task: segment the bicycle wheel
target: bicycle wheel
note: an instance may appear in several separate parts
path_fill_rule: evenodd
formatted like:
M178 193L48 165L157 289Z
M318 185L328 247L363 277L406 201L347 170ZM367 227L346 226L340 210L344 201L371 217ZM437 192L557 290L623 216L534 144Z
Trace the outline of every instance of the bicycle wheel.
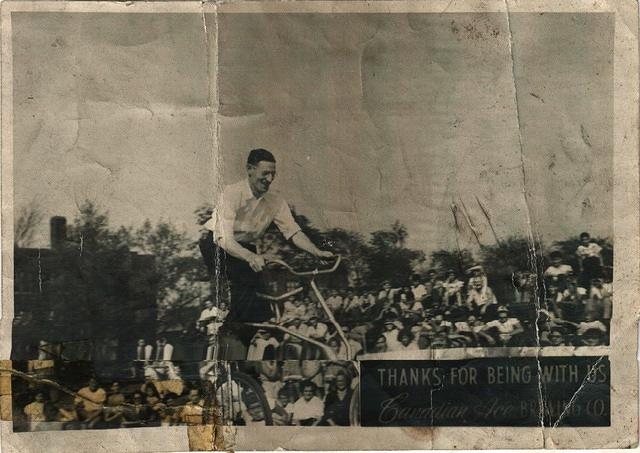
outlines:
M224 424L241 425L245 424L245 416L256 422L264 421L265 425L272 425L273 423L271 408L267 399L265 393L260 384L256 379L244 373L237 371L231 371L231 386L228 382L228 375L225 374L221 376L216 385L216 403Z

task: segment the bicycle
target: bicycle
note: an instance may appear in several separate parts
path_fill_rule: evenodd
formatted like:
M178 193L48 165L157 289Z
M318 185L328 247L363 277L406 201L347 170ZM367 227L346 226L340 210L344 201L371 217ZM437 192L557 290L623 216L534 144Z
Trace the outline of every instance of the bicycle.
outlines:
M267 265L270 266L276 265L284 268L291 274L298 277L311 277L309 284L329 321L334 327L340 339L343 343L348 357L352 357L352 350L351 345L345 335L340 324L338 323L315 282L315 277L322 274L329 274L334 272L339 266L342 258L338 255L335 262L331 268L321 270L317 268L311 271L298 271L294 269L285 262L278 259L273 259L268 261ZM304 285L278 296L272 296L258 292L258 296L271 302L272 308L276 316L276 322L248 323L248 325L259 328L277 330L299 339L315 346L324 353L326 360L336 360L337 358L335 351L325 344L280 325L281 315L278 308L278 303L292 296L300 293L304 291Z

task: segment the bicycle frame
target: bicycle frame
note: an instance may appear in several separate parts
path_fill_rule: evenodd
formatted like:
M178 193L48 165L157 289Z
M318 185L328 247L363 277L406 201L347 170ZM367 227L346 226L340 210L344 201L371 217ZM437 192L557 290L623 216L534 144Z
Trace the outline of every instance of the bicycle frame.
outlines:
M335 328L339 336L345 347L348 357L351 357L352 349L350 344L344 333L340 324L338 323L315 282L315 276L322 274L328 274L334 272L338 267L341 261L341 257L337 255L337 259L331 268L319 270L317 268L311 271L297 271L282 260L270 260L268 264L274 264L283 267L290 273L295 276L306 277L312 277L309 283L323 310L331 323ZM252 326L266 328L275 328L289 334L320 347L326 353L329 358L336 358L334 351L326 345L303 335L298 334L287 329L281 326L264 323L251 323ZM271 301L276 302L287 298L303 291L303 287L301 287L276 297L262 294L257 295ZM279 320L280 314L276 306L276 319Z

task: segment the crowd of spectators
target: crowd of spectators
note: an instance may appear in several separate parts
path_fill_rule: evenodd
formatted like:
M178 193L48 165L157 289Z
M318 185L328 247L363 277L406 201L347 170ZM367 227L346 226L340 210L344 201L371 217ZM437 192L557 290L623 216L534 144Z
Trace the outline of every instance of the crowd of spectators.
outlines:
M594 346L608 344L609 330L612 308L611 273L604 268L600 246L585 232L575 253L578 264L578 270L565 262L568 257L555 250L548 255L550 263L541 275L525 269L512 274L512 294L499 301L482 265L474 265L461 274L451 269L444 271L430 270L423 276L416 274L409 276L405 286L396 286L385 280L378 287L322 290L326 296L326 303L340 325L351 346L351 354L347 354L347 348L312 293L292 296L279 307L280 317L271 321L287 329L287 333L272 329L259 329L249 349L248 360L319 359L322 355L318 348L299 335L329 345L339 360L352 360L364 353L398 352L436 348L511 346ZM221 321L218 315L208 325L215 331ZM204 313L212 307L206 307L198 322L202 324Z
M14 427L19 431L36 431L148 427L202 424L207 414L219 422L236 425L267 425L266 411L270 412L271 423L275 425L326 426L346 426L350 424L350 408L359 373L352 362L298 361L277 362L273 361L236 363L239 371L250 377L253 386L239 387L238 381L228 384L226 371L219 362L205 361L199 370L199 378L184 380L180 378L169 380L155 380L148 373L146 380L101 381L93 377L79 386L69 385L64 389L49 385L33 385L14 396Z
M86 385L76 390L75 395L63 392L56 388L44 386L30 391L31 399L14 417L14 426L23 426L30 431L85 429L97 429L129 427L163 426L202 423L203 403L200 387L196 386L191 388L181 381L156 382L148 380L142 383L126 381L122 383L115 381L107 385L100 384L96 378L91 378Z

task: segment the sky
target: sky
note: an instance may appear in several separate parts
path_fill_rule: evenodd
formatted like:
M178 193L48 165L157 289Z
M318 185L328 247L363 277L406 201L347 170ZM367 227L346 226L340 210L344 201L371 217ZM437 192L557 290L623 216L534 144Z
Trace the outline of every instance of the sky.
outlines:
M487 245L510 235L527 235L529 231L546 240L563 239L586 230L598 236L612 236L612 161L613 19L607 14L512 14L419 14L221 14L218 25L219 168L214 166L211 118L206 109L213 101L208 73L216 27L209 26L205 37L200 15L96 14L39 14L14 16L14 175L16 207L37 199L49 215L74 216L79 202L88 197L109 211L114 225L140 225L145 218L170 220L195 236L194 209L213 200L216 183L229 184L243 177L247 151L257 147L272 149L278 161L278 174L273 187L319 228L339 227L367 233L399 221L408 227L410 246L425 250L475 246L467 223L474 224L479 241ZM43 225L36 241L48 244L48 226ZM455 229L452 204L456 207L462 231Z

